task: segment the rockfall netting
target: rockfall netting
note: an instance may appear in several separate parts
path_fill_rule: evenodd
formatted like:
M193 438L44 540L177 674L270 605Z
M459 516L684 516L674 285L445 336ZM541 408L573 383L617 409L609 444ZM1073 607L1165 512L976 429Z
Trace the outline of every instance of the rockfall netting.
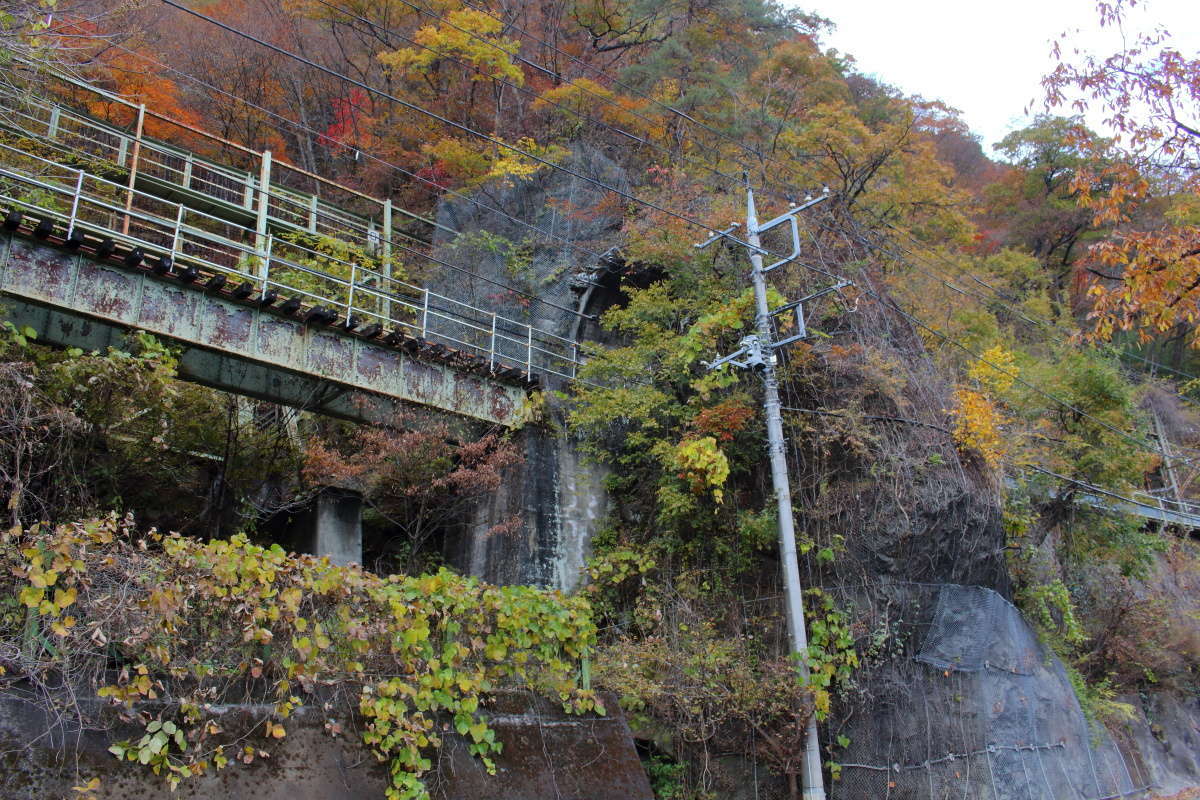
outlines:
M871 725L855 724L851 744L837 756L842 777L831 786L834 800L952 800L1093 800L1142 796L1147 783L1135 764L1128 765L1106 730L1086 720L1062 664L1043 647L1016 608L991 589L973 586L908 584L902 591L914 620L901 623L910 633L909 649L881 662L870 679L870 696L862 698L854 713L868 715Z
M449 198L438 207L433 254L445 264L427 280L439 309L448 306L471 320L463 323L437 318L451 341L471 342L488 352L493 346L499 360L508 365L530 364L546 386L558 387L575 376L572 361L580 356L575 342L593 338L599 333L595 320L587 318L600 310L593 295L620 259L612 248L621 223L623 205L612 202L615 196L597 183L628 193L630 185L623 169L599 151L580 144L568 157L568 168L589 179L546 169L528 178L496 181L476 191L471 200ZM458 304L478 309L472 317ZM530 338L526 323L535 330Z

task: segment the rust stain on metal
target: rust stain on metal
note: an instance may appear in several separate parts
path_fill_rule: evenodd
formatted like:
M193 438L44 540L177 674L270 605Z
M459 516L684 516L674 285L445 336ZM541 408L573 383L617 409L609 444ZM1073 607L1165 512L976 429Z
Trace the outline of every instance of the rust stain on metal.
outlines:
M277 363L289 363L298 360L298 350L301 345L301 327L299 323L284 320L265 313L261 313L258 335L257 350L266 360Z
M67 300L71 288L72 262L73 257L60 254L47 248L39 247L14 239L12 243L11 259L27 260L32 266L30 270L14 270L10 280L13 284L24 288L34 295L50 301L63 302Z
M411 358L404 358L402 365L401 378L416 398L429 402L436 395L442 376L436 367Z
M308 341L308 366L312 370L333 378L342 379L349 379L353 364L353 344L349 339L334 333L324 333L310 328L306 334Z
M483 383L479 377L467 373L455 372L452 374L453 386L453 402L464 407L483 408L487 407Z
M242 348L250 347L254 311L247 308L230 307L223 304L213 304L212 330L211 337L215 344L222 347L229 347L236 346Z
M138 317L133 313L133 301L136 297L136 281L133 275L104 267L87 260L81 260L79 266L79 275L73 299L77 305L93 313L106 317L132 322Z
M357 379L367 385L377 385L383 382L386 376L398 374L401 368L401 355L395 351L364 342L360 344L357 366Z
M223 368L237 373L240 364L253 363L297 374L306 374L400 401L426 405L470 417L505 424L513 424L524 392L518 387L449 366L416 359L377 342L360 339L334 329L316 328L209 293L196 286L186 287L143 271L97 263L85 257L11 238L11 245L2 251L5 263L0 289L19 297L61 308L78 321L72 322L86 337L94 319L126 328L137 327L187 345L226 354ZM277 393L281 372L260 380L258 395Z
M502 420L509 420L513 418L516 410L515 405L511 398L509 393L499 386L492 385L489 392L490 396L488 406L491 414L495 419Z

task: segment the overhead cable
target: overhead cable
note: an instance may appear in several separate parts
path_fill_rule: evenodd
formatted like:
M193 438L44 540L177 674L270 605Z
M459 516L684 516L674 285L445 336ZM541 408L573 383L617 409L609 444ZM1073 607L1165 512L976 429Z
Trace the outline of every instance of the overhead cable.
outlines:
M189 8L175 0L160 0L166 4L224 30L326 74L386 99L404 108L427 117L462 132L600 188L649 209L712 233L719 233L725 238L746 247L751 247L747 243L689 216L672 211L656 203L637 196L592 177L563 166L496 137L476 130L467 125L450 119L442 115L405 100L391 93L325 66L254 35Z

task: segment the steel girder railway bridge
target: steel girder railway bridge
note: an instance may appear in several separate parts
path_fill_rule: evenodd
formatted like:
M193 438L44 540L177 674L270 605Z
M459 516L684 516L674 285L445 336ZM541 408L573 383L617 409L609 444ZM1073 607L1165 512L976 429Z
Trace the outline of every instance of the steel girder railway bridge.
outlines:
M402 405L417 405L508 427L519 421L526 392L545 378L573 380L580 361L576 342L403 281L402 262L429 258L424 241L402 230L403 225L434 223L380 200L174 120L93 87L73 83L73 88L130 120L127 129L39 97L0 89L0 211L7 234L0 243L0 303L17 323L32 326L46 343L100 349L136 328L182 344L181 375L221 389L358 420L385 421ZM172 127L173 138L196 143L190 151L147 134L147 130ZM201 151L230 154L251 168L241 169L197 153Z

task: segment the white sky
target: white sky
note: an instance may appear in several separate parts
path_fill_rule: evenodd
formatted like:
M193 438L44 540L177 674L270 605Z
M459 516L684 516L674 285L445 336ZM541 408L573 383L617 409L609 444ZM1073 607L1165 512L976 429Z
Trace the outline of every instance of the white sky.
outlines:
M893 0L788 0L788 4L830 19L837 25L834 32L823 37L823 46L854 56L859 70L908 93L941 100L961 111L966 122L981 138L986 154L992 156L991 145L1028 121L1026 106L1033 115L1042 109L1041 77L1052 68L1051 42L1065 31L1080 32L1071 39L1105 55L1120 48L1119 34L1113 29L1101 29L1096 21L1095 0L1009 0L985 3L980 0L913 0L904 4ZM1129 15L1130 26L1148 30L1164 25L1171 33L1173 45L1185 54L1200 51L1200 0L1143 0Z

